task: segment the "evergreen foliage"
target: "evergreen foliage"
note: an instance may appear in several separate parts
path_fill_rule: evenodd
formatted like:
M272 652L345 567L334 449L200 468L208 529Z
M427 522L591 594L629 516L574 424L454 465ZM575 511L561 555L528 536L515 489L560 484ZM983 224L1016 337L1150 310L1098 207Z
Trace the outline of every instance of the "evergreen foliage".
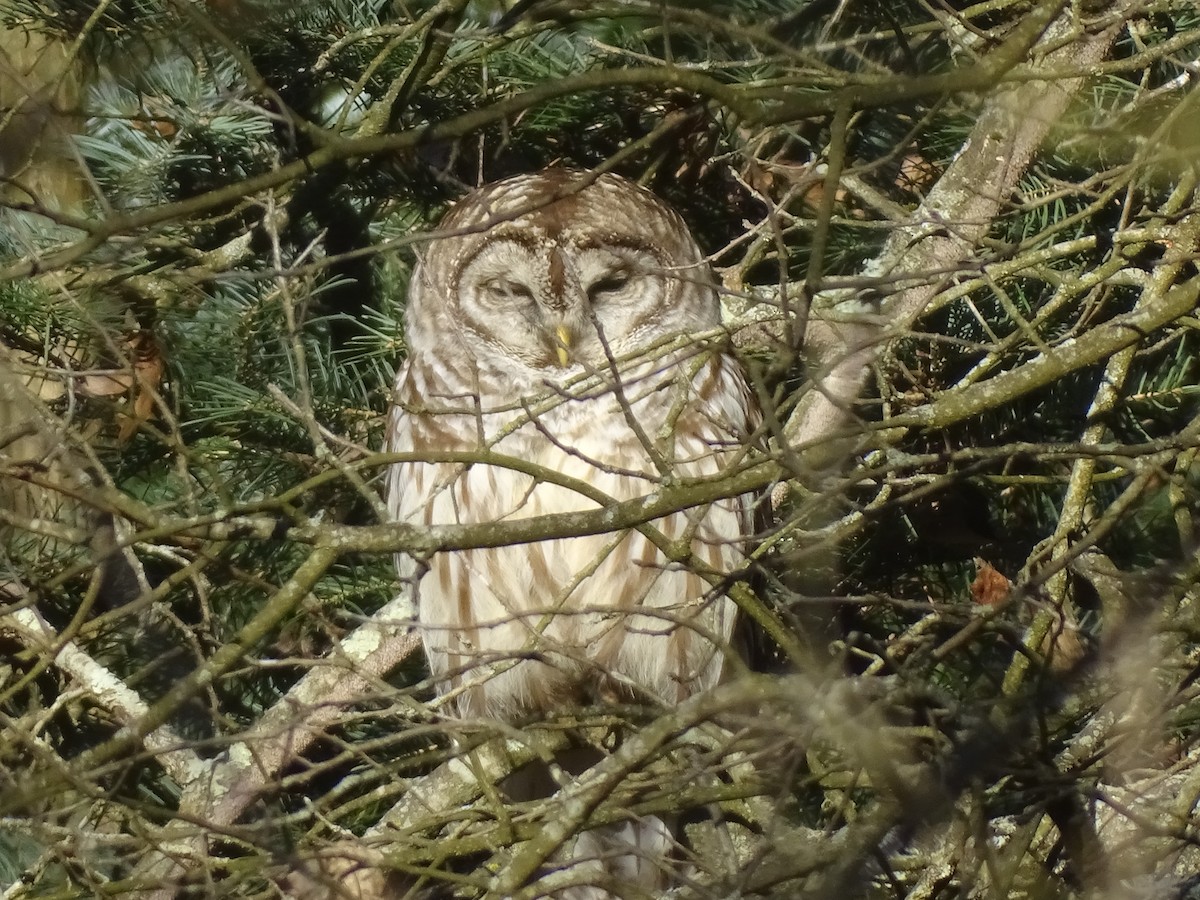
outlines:
M253 809L206 830L192 791L135 728L142 715L54 657L59 636L131 688L200 762L225 761L321 662L396 595L393 560L379 543L382 434L395 368L404 358L403 301L414 256L448 205L474 184L551 165L614 169L654 189L681 210L728 289L733 336L768 410L762 442L779 502L748 578L780 629L745 700L702 718L710 730L677 728L593 817L678 812L692 881L678 896L1079 897L1178 896L1195 857L1198 431L1198 323L1194 309L1145 330L1122 322L1196 285L1199 15L1191 2L1070 5L1064 48L1115 35L1102 66L1031 49L983 86L933 81L994 59L1045 4L734 0L724 4L208 0L0 0L0 140L15 148L27 113L50 109L68 123L77 184L27 190L44 158L0 150L0 367L32 388L36 415L0 395L0 881L10 897L135 895L258 896L373 896L321 853L353 844L400 895L483 896L561 809L503 809L489 782L481 798L441 778L493 733L440 720L419 652L377 673L253 794ZM967 254L896 276L873 267L979 142L982 111L1038 76L1072 99L986 221L922 219L935 238L983 228ZM857 305L873 303L870 376L845 399L849 414L814 442L837 448L833 465L786 444L785 422L813 396L811 382L851 354L798 347L798 328ZM620 720L642 736L672 710L588 708L516 741L535 757L571 726L592 735ZM447 803L380 834L377 823L426 783ZM1107 326L1126 334L1131 355L1072 356ZM1029 375L1023 387L948 413L948 399ZM330 526L342 526L335 561L297 583ZM72 52L50 73L20 60L43 41ZM39 489L83 506L83 521L38 506ZM130 556L126 581L103 537L111 528ZM919 311L902 305L914 284L934 288ZM43 643L20 612L34 613L55 637ZM1064 361L1054 378L1029 374L1047 358ZM83 89L42 107L69 77Z

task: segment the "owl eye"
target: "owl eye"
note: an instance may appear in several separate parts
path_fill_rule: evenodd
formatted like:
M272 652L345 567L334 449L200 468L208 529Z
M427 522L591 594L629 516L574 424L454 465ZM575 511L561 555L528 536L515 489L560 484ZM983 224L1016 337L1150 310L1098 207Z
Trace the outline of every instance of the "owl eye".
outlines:
M612 272L593 283L588 289L588 298L594 302L608 295L620 292L633 280L631 272L623 268Z
M483 289L492 299L506 302L529 303L534 299L532 290L524 284L505 278L495 278L487 281L482 285Z

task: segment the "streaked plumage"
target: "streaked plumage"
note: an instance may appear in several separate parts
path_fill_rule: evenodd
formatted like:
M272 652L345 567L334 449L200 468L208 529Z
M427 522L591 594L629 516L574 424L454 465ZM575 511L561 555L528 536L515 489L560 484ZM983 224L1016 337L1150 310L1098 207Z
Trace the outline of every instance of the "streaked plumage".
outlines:
M397 376L388 444L396 452L493 451L583 483L614 502L642 497L668 481L716 476L743 459L744 442L755 426L754 404L736 360L690 336L719 326L718 300L707 265L681 219L653 195L618 176L549 170L485 186L466 197L444 219L413 274L407 316L408 359ZM668 561L644 535L631 531L436 554L416 585L416 611L430 665L458 716L511 720L596 698L642 695L671 704L717 683L729 645L735 614L733 603L696 573ZM388 507L396 520L419 524L488 523L597 508L598 501L565 486L497 465L405 461L388 473ZM705 566L724 574L741 566L749 518L746 497L667 516L653 524L672 542L690 538L690 550ZM411 558L397 558L401 576L410 586L419 572Z

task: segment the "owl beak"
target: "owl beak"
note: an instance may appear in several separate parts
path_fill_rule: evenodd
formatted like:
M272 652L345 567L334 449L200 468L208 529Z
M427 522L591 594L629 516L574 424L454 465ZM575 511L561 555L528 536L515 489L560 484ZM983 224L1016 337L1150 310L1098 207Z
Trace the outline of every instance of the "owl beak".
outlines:
M556 351L559 363L561 367L566 368L570 363L570 357L569 352L572 344L573 336L569 328L564 325L560 325L555 329L556 345Z

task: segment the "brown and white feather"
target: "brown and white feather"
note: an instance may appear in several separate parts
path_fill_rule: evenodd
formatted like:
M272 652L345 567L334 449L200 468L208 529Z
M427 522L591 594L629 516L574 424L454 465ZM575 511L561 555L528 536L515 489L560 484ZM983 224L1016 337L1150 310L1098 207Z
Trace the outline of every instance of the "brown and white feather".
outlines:
M740 462L758 414L737 361L701 342L671 339L712 330L720 324L716 291L705 260L680 217L647 191L617 176L551 170L484 186L450 211L414 270L406 316L409 357L397 375L388 439L389 450L422 453L473 451L498 453L587 484L614 503L651 494L668 481L719 476ZM416 614L429 662L453 713L465 718L515 719L626 690L672 705L719 680L734 629L735 605L695 571L670 562L648 537L634 530L436 554L420 578L411 558L397 557L402 580L414 590ZM386 484L390 514L398 521L427 525L494 523L597 508L595 498L499 464L413 461L391 466ZM727 573L743 566L751 499L742 497L664 516L652 524L671 542L687 541L693 556L713 572Z

